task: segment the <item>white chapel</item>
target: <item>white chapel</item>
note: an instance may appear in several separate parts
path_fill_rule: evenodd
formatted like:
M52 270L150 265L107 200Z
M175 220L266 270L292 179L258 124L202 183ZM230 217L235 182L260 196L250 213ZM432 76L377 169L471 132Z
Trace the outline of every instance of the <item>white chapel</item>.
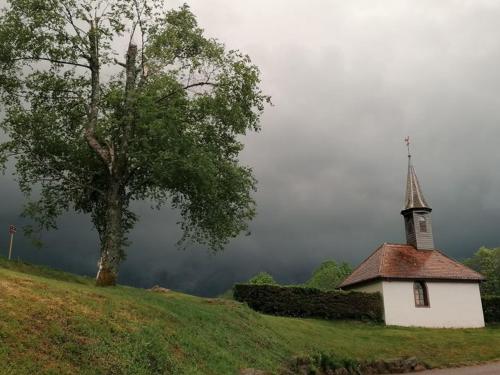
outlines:
M353 272L340 286L343 290L353 290L367 292L380 292L383 298L384 317L386 325L431 327L473 328L485 327L479 285L483 276L449 257L441 251L435 248L434 243L431 216L432 209L425 200L414 169L410 155L408 155L408 172L404 210L400 211L403 217L406 234L406 244L398 244L384 243L356 268Z

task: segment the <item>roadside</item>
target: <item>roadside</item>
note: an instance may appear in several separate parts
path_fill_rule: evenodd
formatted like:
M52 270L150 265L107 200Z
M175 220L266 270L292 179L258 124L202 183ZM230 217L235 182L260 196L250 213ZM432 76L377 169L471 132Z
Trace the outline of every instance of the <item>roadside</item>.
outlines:
M428 370L417 373L423 375L500 375L500 362L491 362L493 363L482 364L484 365L471 366L456 368L440 369Z

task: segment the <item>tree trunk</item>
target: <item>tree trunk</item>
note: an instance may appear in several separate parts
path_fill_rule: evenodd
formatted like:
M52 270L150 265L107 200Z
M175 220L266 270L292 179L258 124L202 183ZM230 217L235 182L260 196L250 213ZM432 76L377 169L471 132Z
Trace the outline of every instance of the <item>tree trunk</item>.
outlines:
M123 206L121 201L119 185L115 183L110 186L107 196L107 201L105 213L105 223L104 234L101 243L101 255L98 264L98 270L96 278L96 286L111 286L116 285L119 264L122 257L123 231L122 223L123 213Z
M124 233L126 231L124 217L123 183L126 181L128 172L127 158L128 150L128 142L135 119L135 113L134 92L136 84L136 66L137 46L130 43L127 51L125 97L123 112L123 133L121 141L121 147L116 148L121 151L119 155L115 155L115 148L111 147L104 152L100 153L109 170L110 175L109 179L108 191L106 197L104 232L101 236L101 256L98 265L98 270L96 281L96 286L105 286L116 285L119 264L123 257ZM99 153L99 149L97 146L93 148ZM94 120L97 121L97 115Z

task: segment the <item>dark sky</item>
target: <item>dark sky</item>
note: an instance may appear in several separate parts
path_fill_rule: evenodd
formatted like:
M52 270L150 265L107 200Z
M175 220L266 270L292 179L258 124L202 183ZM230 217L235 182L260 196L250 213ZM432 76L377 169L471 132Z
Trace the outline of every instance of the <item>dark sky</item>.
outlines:
M273 97L274 107L268 107L262 119L263 132L246 137L242 162L253 167L259 183L256 195L258 214L251 226L252 236L236 238L219 255L210 255L205 249L194 247L182 252L174 247L181 234L176 227L177 214L167 209L151 211L148 203L136 203L135 208L142 218L131 235L132 243L120 274L121 283L145 287L155 284L200 295L215 295L260 271L270 272L278 281L286 283L303 282L320 263L329 258L357 265L382 242L404 242L403 221L399 213L402 207L407 163L403 138L410 134L413 144L414 164L427 200L433 208L433 223L436 246L455 258L469 257L479 246L500 246L500 146L500 3L495 1L276 1L197 0L189 3L207 34L249 54L262 71L263 89ZM28 261L50 265L76 273L91 275L95 274L98 251L97 236L87 217L68 214L61 219L59 231L44 234L45 248L36 249L19 233L15 240L14 255ZM5 255L8 242L7 227L10 223L21 225L20 213L23 201L12 175L1 176L0 252Z

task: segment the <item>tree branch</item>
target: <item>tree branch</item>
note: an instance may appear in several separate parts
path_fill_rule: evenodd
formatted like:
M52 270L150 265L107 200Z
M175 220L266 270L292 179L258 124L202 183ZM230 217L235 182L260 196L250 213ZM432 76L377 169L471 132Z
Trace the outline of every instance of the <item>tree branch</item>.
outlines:
M194 84L189 84L179 89L171 91L171 92L157 99L156 102L157 103L169 98L170 97L176 93L182 90L186 90L190 88L196 87L205 86L217 87L217 84L212 82L206 81L201 81L203 82L192 83Z
M144 4L144 6L141 10L139 7L138 1L134 0L134 3L137 15L138 23L141 33L141 78L140 85L142 85L145 79L147 74L145 68L144 43L144 39L145 29L143 24L142 15L144 10L147 5Z
M56 175L62 180L76 185L82 188L88 188L93 191L104 196L105 196L106 193L102 190L97 188L91 184L85 184L71 178L62 173L62 170L57 169L49 166L41 160L40 159L40 163L42 163L44 168L48 170L49 170Z
M127 67L125 63L119 61L118 59L114 58L115 65L116 64L120 66L125 68Z
M77 66L82 67L89 69L91 69L92 68L88 65L75 62L71 62L59 60L54 59L46 57L42 57L28 56L29 57L25 57L15 58L11 60L16 61L28 60L37 61L48 61L57 64L61 64Z
M136 61L137 57L138 49L136 45L131 42L128 47L126 58L126 75L125 90L124 113L124 125L121 143L120 147L121 155L120 161L118 162L120 170L118 174L123 175L127 170L127 162L129 141L136 121L136 99L134 98L136 89L137 75Z
M98 106L100 94L99 79L99 73L100 69L99 62L98 36L97 21L90 21L90 31L88 35L91 57L89 61L91 73L91 85L90 104L88 110L88 121L85 127L85 137L88 144L101 158L106 165L110 173L112 169L112 162L110 152L100 144L95 134L95 130L98 118Z
M82 37L81 33L87 34L86 33L86 32L77 26L76 25L74 21L73 15L67 5L63 0L62 2L61 2L68 16L67 19L68 21L72 26L76 34L80 40L82 44L86 45L88 47L87 42L84 37ZM78 49L85 55L85 51L84 51L78 46L74 46Z
M23 140L22 139L21 143L24 147L25 151L18 153L9 155L18 157L25 154L27 150L33 156L37 163L40 170L50 171L51 172L67 183L76 185L82 188L88 188L94 191L99 194L105 195L104 191L96 187L91 184L85 184L78 181L64 174L64 168L57 168L52 166L48 163L37 153L33 151L31 145Z

